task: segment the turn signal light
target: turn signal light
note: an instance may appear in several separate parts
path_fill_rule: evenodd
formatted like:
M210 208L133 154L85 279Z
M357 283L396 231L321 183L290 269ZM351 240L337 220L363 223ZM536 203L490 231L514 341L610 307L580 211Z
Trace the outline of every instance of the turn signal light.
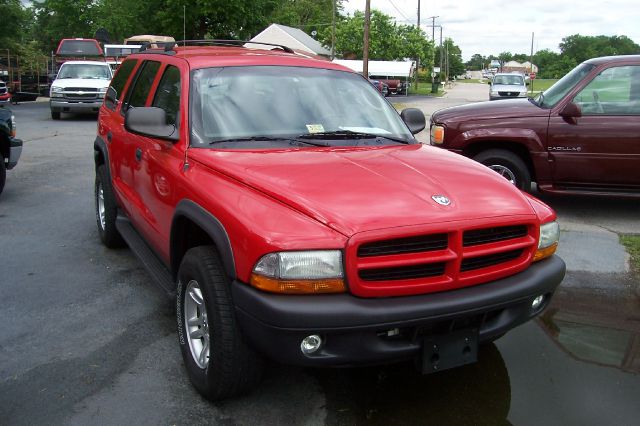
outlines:
M431 127L430 138L431 144L442 144L444 140L444 126L434 125Z
M555 253L559 243L555 243L545 248L539 249L535 253L533 261L535 262L546 258L549 257Z
M346 292L346 287L342 279L328 279L290 280L272 278L253 273L251 276L250 281L251 286L267 292L285 294L315 294L342 293Z

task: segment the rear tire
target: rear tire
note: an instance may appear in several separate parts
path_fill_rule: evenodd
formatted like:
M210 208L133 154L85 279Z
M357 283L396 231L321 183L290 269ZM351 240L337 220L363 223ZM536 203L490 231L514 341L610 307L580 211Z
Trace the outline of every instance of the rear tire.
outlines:
M481 152L473 158L474 160L483 164L503 176L519 189L530 192L531 188L531 176L528 168L522 159L516 154L510 151L499 149L491 149Z
M262 359L253 349L248 346L237 323L231 293L230 284L214 246L199 246L189 250L185 255L179 269L176 308L179 342L183 358L188 375L195 388L206 398L213 401L235 396L246 392L253 388L260 380L262 371Z
M96 219L100 238L104 245L110 248L117 248L124 247L126 244L122 238L116 227L117 209L117 205L114 197L109 179L106 172L106 167L104 164L97 167L95 181L95 203Z
M51 111L51 118L54 120L60 120L61 116L61 113L59 112Z

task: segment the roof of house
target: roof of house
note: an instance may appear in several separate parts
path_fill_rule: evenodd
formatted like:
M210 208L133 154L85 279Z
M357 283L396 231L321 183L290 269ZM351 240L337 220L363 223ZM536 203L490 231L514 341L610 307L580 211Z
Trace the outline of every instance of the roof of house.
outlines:
M300 29L274 23L251 39L251 41L267 42L272 43L281 44L291 48L301 50L318 55L330 56L331 52L325 48L316 40Z

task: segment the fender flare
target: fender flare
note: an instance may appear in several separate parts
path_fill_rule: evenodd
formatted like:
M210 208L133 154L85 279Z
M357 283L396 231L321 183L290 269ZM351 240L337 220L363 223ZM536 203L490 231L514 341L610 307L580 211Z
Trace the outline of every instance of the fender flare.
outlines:
M232 280L236 278L236 270L234 257L228 233L222 224L215 216L193 201L188 199L184 199L179 202L175 209L171 227L170 246L171 271L175 282L181 259L178 255L182 249L180 245L180 241L177 237L180 231L178 222L181 218L185 218L193 222L206 232L216 247L220 256L227 275Z
M94 163L97 170L99 163L98 158L99 160L100 155L103 157L105 166L106 166L106 170L107 176L110 182L112 181L110 171L109 152L106 144L104 140L100 136L96 136L94 143Z

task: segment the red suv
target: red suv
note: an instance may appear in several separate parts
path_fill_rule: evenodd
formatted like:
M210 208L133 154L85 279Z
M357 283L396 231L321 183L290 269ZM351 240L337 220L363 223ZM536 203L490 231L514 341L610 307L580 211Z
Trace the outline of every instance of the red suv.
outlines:
M431 116L431 144L468 156L493 169L521 189L529 190L533 180L542 192L640 197L640 54L590 59L579 65L550 88L531 99L515 99L493 103L485 102L443 109Z
M212 46L168 46L131 55L120 65L101 107L95 144L95 192L97 224L102 241L111 248L126 242L158 283L176 296L178 337L188 375L197 389L209 399L224 398L251 389L259 379L264 357L284 363L307 366L344 366L417 360L424 374L476 361L478 344L489 342L542 312L564 275L565 265L555 254L559 231L555 214L549 207L520 191L483 166L462 157L418 143L412 135L425 128L424 114L411 108L399 114L364 77L336 64L301 57L286 48L263 50L212 42Z

